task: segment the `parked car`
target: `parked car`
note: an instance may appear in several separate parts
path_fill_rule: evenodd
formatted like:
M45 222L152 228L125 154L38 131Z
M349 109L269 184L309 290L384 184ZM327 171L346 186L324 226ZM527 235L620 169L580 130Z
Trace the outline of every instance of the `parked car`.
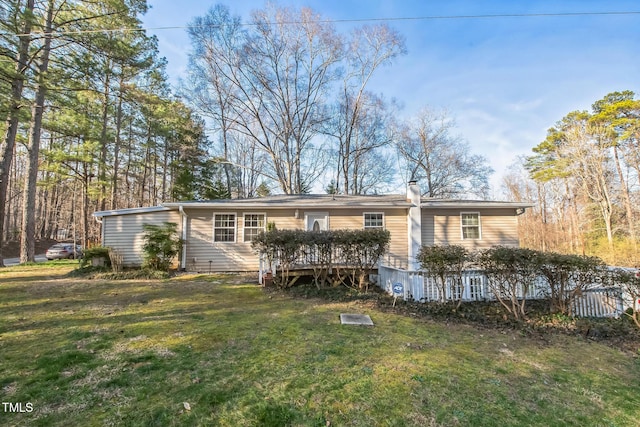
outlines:
M74 259L82 257L82 245L76 245L74 250L74 244L70 243L59 243L54 245L47 250L45 255L47 260L64 259Z

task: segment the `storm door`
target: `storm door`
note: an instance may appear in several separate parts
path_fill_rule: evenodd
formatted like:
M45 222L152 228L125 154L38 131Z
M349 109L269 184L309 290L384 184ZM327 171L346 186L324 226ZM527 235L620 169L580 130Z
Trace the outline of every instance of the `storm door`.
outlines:
M315 231L328 230L329 224L329 217L328 213L324 212L310 212L305 214L306 230L311 231Z

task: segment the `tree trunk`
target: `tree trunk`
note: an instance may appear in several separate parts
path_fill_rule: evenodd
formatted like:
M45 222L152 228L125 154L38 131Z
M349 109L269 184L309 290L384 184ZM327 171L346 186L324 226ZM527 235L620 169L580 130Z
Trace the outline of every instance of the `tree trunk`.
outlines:
M2 250L5 233L5 224L6 204L8 196L8 186L9 176L14 155L15 144L19 122L19 111L21 107L22 95L24 85L25 73L28 68L27 62L29 53L29 47L31 40L30 35L32 27L32 14L35 0L27 0L24 10L24 25L22 31L22 35L19 36L18 53L18 59L16 65L16 73L11 83L11 95L9 111L5 126L6 130L3 140L4 144L0 153L0 267L4 266ZM9 223L7 220L7 227Z
M153 206L157 205L159 197L158 196L158 146L157 142L154 137L154 145L153 162L152 177L151 184L149 188L150 190L150 205Z
M585 254L585 244L583 236L583 231L580 229L578 219L578 208L576 198L574 194L570 199L570 218L572 231L571 238L575 243L571 245L577 249L579 248L578 253Z
M107 152L107 140L109 100L110 90L111 61L109 60L107 63L106 71L105 75L103 107L102 112L102 119L100 141L101 151L98 166L98 177L100 185L99 206L99 210L102 211L106 209L106 174Z
M632 204L629 192L625 178L620 164L619 155L617 147L617 144L613 143L613 156L615 161L616 169L618 176L620 180L620 186L622 190L624 198L624 202L627 219L628 229L629 236L633 245L635 251L637 251L637 245L634 227Z
M143 172L142 177L140 181L140 188L138 206L145 206L145 187L148 175L147 176L150 161L151 151L150 147L151 143L151 128L147 127L146 143L145 152L145 158L141 165ZM151 194L151 188L148 193Z
M119 154L121 142L122 114L123 115L122 107L123 101L122 94L124 83L124 78L122 75L119 82L120 90L120 95L118 98L118 102L116 116L116 135L115 140L112 178L111 182L112 186L111 191L112 192L111 196L110 209L117 209L118 174L119 172Z
M546 208L546 198L542 190L542 183L537 183L538 196L540 211L540 216L542 224L542 233L540 237L540 246L542 251L547 251L546 236L547 232L546 227L547 229Z
M162 176L162 191L160 203L168 201L167 192L168 194L167 187L168 168L169 162L169 144L167 138L165 138L164 141L163 165Z
M130 179L130 174L132 158L133 131L133 119L130 119L129 124L127 155L126 156L127 161L125 169L124 178L124 182L126 186L126 193L128 196L126 200L126 205L132 205L133 199L132 195L134 190L131 188Z
M89 236L88 216L89 200L89 193L90 177L91 175L90 170L92 169L87 170L85 165L85 172L83 181L82 196L82 203L81 207L82 217L82 241L83 247L87 247ZM74 242L76 239L74 236Z
M49 0L46 22L44 45L42 49L41 62L38 71L37 82L35 90L36 95L32 108L32 115L28 151L29 155L26 169L25 190L23 202L23 211L22 232L20 250L20 263L35 262L35 236L36 188L38 169L39 151L45 100L47 92L46 82L52 38L52 26L54 7L54 0Z

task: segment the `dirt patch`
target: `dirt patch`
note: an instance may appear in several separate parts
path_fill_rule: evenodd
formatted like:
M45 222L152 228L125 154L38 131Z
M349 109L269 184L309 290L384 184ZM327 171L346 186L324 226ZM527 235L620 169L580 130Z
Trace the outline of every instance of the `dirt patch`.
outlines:
M3 242L2 249L2 254L3 258L15 258L20 256L20 241L11 241L9 242ZM52 239L43 239L35 241L35 254L44 254L48 248L59 242Z

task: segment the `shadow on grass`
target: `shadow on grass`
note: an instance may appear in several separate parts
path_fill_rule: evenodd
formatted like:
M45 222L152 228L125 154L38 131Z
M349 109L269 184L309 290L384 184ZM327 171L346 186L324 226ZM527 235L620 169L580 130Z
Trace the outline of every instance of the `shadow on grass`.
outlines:
M59 274L34 275L29 275L28 280L31 282L39 283L63 279L67 272L63 272ZM25 277L2 277L0 284L0 292L3 292L7 287L6 285L17 283L21 283L25 282Z
M148 286L142 286L147 292L138 292L141 284L134 284L131 289L115 285L100 284L99 288L102 292L97 293L91 285L87 285L86 293L82 293L82 289L65 290L59 287L37 296L26 294L17 297L5 299L4 315L30 313L0 327L0 332L43 331L52 328L87 328L103 324L117 325L122 328L138 330L146 328L154 329L161 328L163 324L173 324L190 320L208 320L217 316L252 315L259 315L270 311L271 302L266 299L245 299L239 307L236 299L226 303L225 298L237 293L236 298L242 298L243 290L252 290L256 286L235 286L231 289L199 289L198 291L172 288L169 284L150 291ZM41 298L40 302L34 303L33 298Z

